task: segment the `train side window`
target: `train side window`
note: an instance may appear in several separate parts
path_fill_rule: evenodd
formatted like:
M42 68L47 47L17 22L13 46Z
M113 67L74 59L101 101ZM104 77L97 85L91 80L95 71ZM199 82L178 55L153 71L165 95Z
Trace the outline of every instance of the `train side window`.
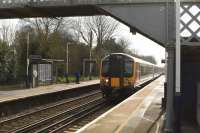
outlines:
M146 75L146 69L144 65L142 63L141 66L141 74L142 76Z

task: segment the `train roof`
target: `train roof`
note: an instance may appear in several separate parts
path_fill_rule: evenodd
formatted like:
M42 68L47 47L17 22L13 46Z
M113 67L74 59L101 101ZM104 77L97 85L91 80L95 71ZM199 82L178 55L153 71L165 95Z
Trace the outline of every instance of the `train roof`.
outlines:
M156 66L159 67L156 65L151 63L138 58L132 56L124 53L112 53L108 55L103 59L103 60L112 55L120 55L125 56L132 59L136 62L145 64L150 65Z

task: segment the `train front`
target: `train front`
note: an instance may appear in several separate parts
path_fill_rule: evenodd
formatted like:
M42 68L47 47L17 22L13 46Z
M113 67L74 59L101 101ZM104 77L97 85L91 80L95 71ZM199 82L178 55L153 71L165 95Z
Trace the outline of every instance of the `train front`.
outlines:
M134 60L130 57L126 55L122 54L112 54L106 57L102 60L100 81L101 83L101 89L103 93L104 97L106 97L107 98L120 96L125 94L129 94L132 89L133 89L134 85L134 64Z

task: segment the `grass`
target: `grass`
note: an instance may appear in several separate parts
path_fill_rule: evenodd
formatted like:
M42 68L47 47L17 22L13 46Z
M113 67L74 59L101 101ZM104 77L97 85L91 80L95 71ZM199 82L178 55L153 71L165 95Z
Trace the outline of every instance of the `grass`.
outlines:
M58 77L58 83L66 83L66 77ZM76 78L73 76L69 76L68 79L70 83L72 83L76 81ZM89 77L82 77L84 76L80 77L80 81L89 81ZM99 79L99 77L96 77L94 76L90 79L95 80Z
M0 91L10 91L14 90L25 89L25 85L21 84L17 84L13 85L0 85Z

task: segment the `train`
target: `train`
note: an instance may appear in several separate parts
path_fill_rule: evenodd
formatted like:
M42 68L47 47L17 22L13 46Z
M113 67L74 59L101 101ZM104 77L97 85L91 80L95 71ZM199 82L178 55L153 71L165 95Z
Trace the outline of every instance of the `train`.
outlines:
M100 87L104 98L109 99L114 97L118 97L130 95L131 93L135 91L136 87L143 83L153 79L163 74L164 70L163 68L146 61L143 60L124 53L113 53L103 58L101 62L100 73Z

